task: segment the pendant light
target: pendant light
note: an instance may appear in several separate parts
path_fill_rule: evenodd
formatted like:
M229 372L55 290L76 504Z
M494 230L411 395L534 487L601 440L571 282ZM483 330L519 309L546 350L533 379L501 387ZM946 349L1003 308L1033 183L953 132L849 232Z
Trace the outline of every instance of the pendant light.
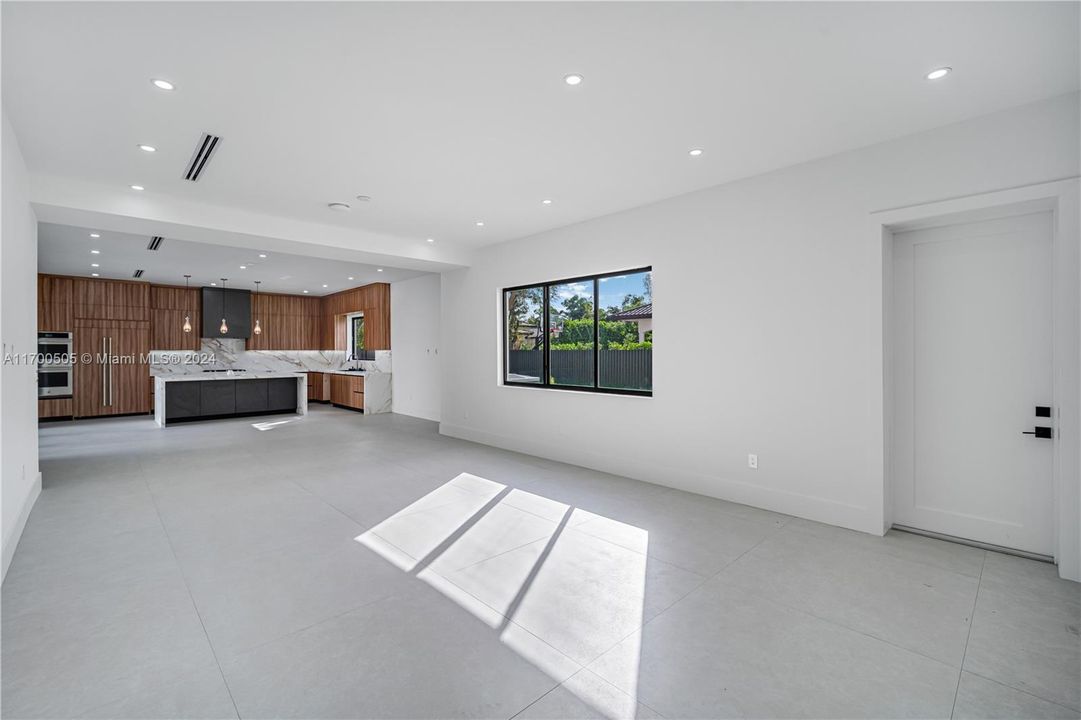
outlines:
M182 329L184 333L192 333L192 326L190 320L190 314L186 313ZM186 291L185 296L185 306L187 306L188 298L190 294L190 286L189 288L190 275L185 275L185 287Z
M262 331L260 326L260 322L258 318L256 318L254 327L252 332L256 335L260 335ZM260 281L255 281L256 287L256 295L258 299Z
M222 335L228 334L229 330L225 317L222 317L221 324L219 330ZM226 278L221 278L223 293L225 289ZM223 304L223 313L224 311L224 302Z

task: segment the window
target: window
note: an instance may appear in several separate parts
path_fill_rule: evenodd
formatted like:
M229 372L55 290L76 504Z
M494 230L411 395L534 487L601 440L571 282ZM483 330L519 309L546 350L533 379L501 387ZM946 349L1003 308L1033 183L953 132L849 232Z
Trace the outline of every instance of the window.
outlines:
M361 313L360 315L354 315L350 317L350 354L352 358L360 358L364 355L365 343L365 336L364 317Z
M652 268L633 270L505 289L503 293L504 313L504 384L610 393L652 395Z
M543 383L544 367L543 353L544 343L543 321L545 291L543 286L505 290L505 346L504 379L509 382L532 384Z
M588 279L549 286L548 320L549 340L548 353L549 383L554 385L595 388L596 363L595 352L596 347L594 279Z

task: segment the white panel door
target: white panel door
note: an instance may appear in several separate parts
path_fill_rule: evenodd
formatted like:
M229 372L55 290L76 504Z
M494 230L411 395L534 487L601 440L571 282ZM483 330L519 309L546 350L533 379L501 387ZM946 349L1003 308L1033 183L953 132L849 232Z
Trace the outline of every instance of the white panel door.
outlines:
M894 438L892 460L894 523L1045 555L1053 554L1053 441L1022 432L1053 425L1052 417L1035 417L1035 406L1052 406L1052 213L1038 213L900 233L894 235Z

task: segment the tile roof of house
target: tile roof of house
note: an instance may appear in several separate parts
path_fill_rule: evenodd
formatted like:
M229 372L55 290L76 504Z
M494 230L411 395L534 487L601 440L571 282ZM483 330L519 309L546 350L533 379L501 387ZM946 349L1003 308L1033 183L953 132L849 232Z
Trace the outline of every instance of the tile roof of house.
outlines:
M652 304L648 303L628 310L624 310L607 316L607 320L627 320L652 319Z

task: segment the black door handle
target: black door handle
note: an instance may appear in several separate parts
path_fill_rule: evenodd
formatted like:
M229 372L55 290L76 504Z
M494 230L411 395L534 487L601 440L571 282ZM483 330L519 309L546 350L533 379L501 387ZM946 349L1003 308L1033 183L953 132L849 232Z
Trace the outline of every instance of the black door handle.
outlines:
M1053 439L1053 427L1036 426L1033 431L1023 431L1023 434L1034 435L1036 438Z

